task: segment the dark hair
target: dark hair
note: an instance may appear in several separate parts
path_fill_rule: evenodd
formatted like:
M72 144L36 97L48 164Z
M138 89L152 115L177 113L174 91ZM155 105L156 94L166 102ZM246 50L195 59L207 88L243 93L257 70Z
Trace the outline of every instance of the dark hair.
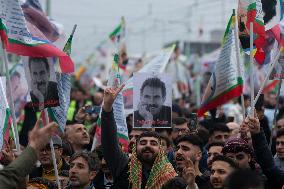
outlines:
M208 152L210 148L214 146L217 146L224 147L225 144L221 142L211 142L213 143L209 143L207 147Z
M187 185L186 181L181 177L175 177L169 180L163 185L161 189L186 189Z
M255 109L258 111L261 111L263 106L264 106L264 94L260 94L260 95L255 105Z
M245 101L246 100L250 100L250 96L246 94L243 94L244 100ZM238 99L238 102L241 106L241 97L242 99L241 95Z
M64 156L72 156L74 153L74 151L72 147L71 143L64 139L63 141L62 139L62 147L63 151L62 154Z
M37 63L42 62L44 63L47 70L49 71L49 66L47 58L43 57L30 57L29 60L29 69L31 69L31 62Z
M162 134L165 130L166 132L169 136L172 132L172 128L155 128L155 132L159 133L161 136L161 132Z
M182 114L183 116L182 111L178 104L172 104L172 112L174 112L178 114L178 116L180 116L181 118Z
M173 124L178 125L185 124L183 123L188 123L188 120L186 118L182 117L178 117L174 119L173 120Z
M209 139L209 131L207 129L203 128L198 128L197 131L197 133L196 133L200 138L203 142L203 144L207 144Z
M103 153L103 149L101 145L99 146L95 149L95 152L99 160L102 160L104 158Z
M263 19L265 24L269 22L276 14L276 9L277 1L275 0L261 0L262 4L263 12L265 13Z
M159 143L161 143L161 139L160 135L156 132L152 131L146 131L144 132L137 138L136 143L137 144L140 139L144 137L153 137L158 139L159 141Z
M161 88L163 99L166 95L166 89L164 81L163 83L159 78L153 77L155 78L149 78L143 82L142 86L140 90L140 94L142 94L145 87L148 86L157 88Z
M177 145L181 142L187 142L191 144L199 147L202 152L203 150L203 142L198 135L194 134L185 134L187 135L182 135L176 139L175 144Z
M161 141L162 139L166 141L166 143L167 147L170 147L171 146L171 142L169 138L165 136L161 135L160 134Z
M276 136L276 138L283 136L284 136L284 128L282 128L278 130Z
M71 156L69 163L70 161L70 163L76 159L80 157L81 157L87 161L89 168L90 171L98 171L99 167L99 164L97 163L96 156L90 152L86 151L79 151L81 152L77 152Z
M227 132L230 133L230 129L228 127L225 123L216 123L213 125L212 126L209 131L209 135L212 136L214 132L219 131L223 132Z
M216 161L222 161L228 163L232 168L237 169L238 169L238 167L237 163L230 158L223 155L218 155L214 157L213 158L211 162L212 164Z
M224 184L226 189L249 189L253 188L258 189L264 189L263 179L261 177L257 172L247 169L243 170L239 170L235 171L227 177Z

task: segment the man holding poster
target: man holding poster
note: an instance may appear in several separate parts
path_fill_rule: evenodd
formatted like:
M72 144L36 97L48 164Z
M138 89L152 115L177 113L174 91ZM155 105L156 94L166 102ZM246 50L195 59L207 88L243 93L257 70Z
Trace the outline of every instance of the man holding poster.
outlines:
M136 111L134 111L134 127L141 127L145 128L154 127L171 127L171 108L170 103L165 102L171 100L171 86L168 81L167 88L164 81L163 81L157 77L150 76L147 74L135 74L134 76L135 88L139 89L134 89L134 106L136 107ZM139 87L139 81L143 81L144 80L143 84ZM166 75L165 73L160 75ZM167 78L167 76L164 77Z

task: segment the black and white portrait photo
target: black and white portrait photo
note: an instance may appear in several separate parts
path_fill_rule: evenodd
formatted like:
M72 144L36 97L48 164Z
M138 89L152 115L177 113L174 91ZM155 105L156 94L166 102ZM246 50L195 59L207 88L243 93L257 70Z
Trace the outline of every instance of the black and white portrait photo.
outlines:
M171 122L172 90L171 79L170 75L166 74L153 75L149 74L142 73L134 74L134 93L133 97L134 103L133 101L134 109L134 127L139 128L148 128L152 127L159 128L166 128L171 127Z
M26 71L27 75L26 75L30 90L31 103L29 105L36 109L41 110L47 107L54 107L59 105L59 99L58 94L57 83L55 77L54 69L50 64L47 58L36 58L30 57L28 60L26 67L27 67L28 71Z

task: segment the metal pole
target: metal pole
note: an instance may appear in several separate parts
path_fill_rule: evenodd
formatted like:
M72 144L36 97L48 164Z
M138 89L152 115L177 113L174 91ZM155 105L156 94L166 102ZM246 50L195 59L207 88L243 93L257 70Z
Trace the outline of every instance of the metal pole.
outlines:
M250 115L253 115L253 110L256 103L266 84L266 83L269 78L269 77L279 58L280 54L284 52L284 48L282 46L279 51L273 60L271 64L268 72L258 92L253 102L252 109L251 108L250 112L251 110Z
M254 99L254 75L253 54L253 24L254 23L250 22L250 86L251 92L250 90L251 94L251 108L254 109L253 103ZM253 115L253 113L255 111L251 111Z

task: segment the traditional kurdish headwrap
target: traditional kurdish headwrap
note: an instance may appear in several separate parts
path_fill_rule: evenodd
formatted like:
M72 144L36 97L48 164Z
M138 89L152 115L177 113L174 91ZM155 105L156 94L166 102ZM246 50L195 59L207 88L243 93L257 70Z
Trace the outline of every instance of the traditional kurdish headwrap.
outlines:
M254 154L252 149L246 141L240 138L231 138L233 139L229 139L226 143L222 150L222 152L224 155L228 153L233 153L244 152L251 155L253 158L253 154Z
M149 177L146 184L145 189L160 189L164 183L165 183L172 178L173 178L178 175L177 174L174 169L172 165L167 158L161 146L160 147L159 153L157 156L152 167ZM133 148L131 159L129 163L129 181L131 185L132 183L132 189L141 189L142 177L142 163L138 160L136 150L136 145L134 145Z

